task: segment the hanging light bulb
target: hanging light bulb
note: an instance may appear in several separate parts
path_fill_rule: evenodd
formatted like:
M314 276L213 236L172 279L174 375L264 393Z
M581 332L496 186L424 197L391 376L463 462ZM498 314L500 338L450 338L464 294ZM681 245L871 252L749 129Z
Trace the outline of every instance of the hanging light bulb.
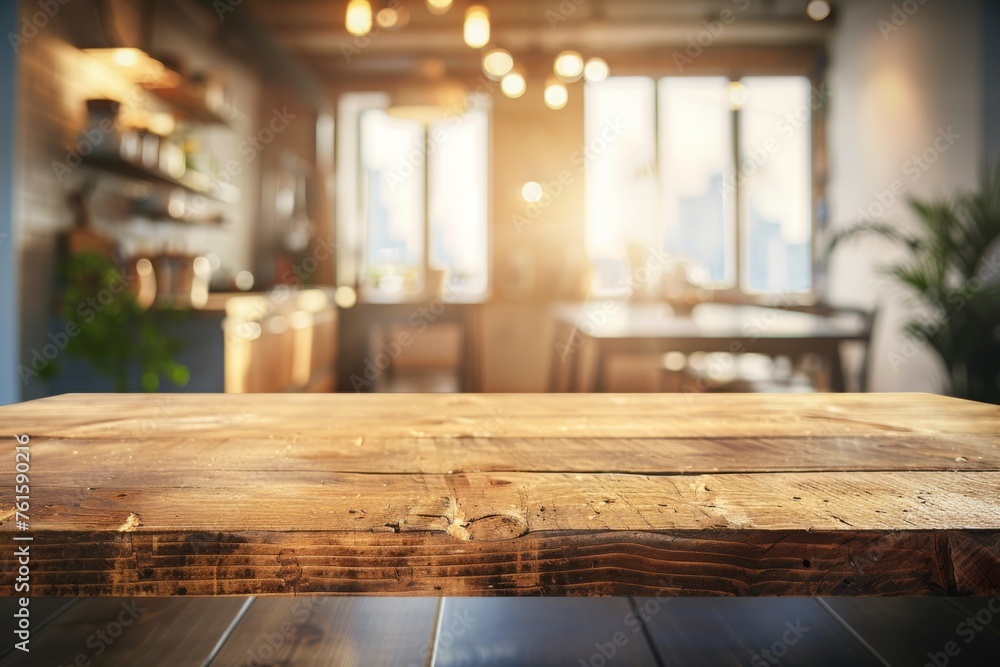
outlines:
M557 110L564 108L568 101L568 90L563 82L555 78L548 78L544 93L544 99L546 106L552 109Z
M375 21L381 28L390 29L397 27L400 23L400 14L395 8L386 7L379 10L375 16Z
M739 109L745 102L748 95L748 91L745 85L738 81L731 81L727 86L727 96L731 104L733 109Z
M521 189L521 195L524 201L531 203L536 203L541 200L544 195L544 190L541 184L535 181L529 181L524 183Z
M584 61L580 53L573 51L564 51L557 55L554 64L554 72L563 82L573 82L579 79L583 73L584 69Z
M501 81L501 91L508 97L514 99L521 97L526 92L526 80L522 72L514 70L504 75Z
M584 78L589 82L601 82L608 78L610 71L606 62L597 56L588 60L584 68Z
M821 21L827 18L831 12L831 4L826 0L812 0L808 3L806 11L808 16L815 21Z
M365 36L371 31L372 25L372 9L369 0L350 0L347 6L345 21L345 26L348 33L355 36Z
M467 9L464 25L464 40L467 45L473 48L480 48L486 45L490 39L490 30L489 13L486 7L481 5L472 5Z
M484 73L491 78L495 80L499 80L513 68L514 63L513 58L510 53L501 48L495 48L487 52L484 56L482 62Z
M431 13L437 15L442 15L448 12L453 3L453 0L426 0L427 9Z

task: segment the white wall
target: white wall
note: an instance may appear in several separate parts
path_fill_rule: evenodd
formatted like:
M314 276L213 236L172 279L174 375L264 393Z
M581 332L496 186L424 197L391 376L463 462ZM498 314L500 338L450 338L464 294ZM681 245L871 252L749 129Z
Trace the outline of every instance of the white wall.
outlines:
M979 0L886 0L858 0L838 3L838 27L830 45L830 213L833 227L857 221L860 209L880 213L879 193L890 191L895 181L899 195L881 194L888 204L881 218L896 225L907 226L914 221L904 200L906 196L939 197L960 189L975 189L983 156L983 31L980 21L981 9ZM882 305L876 334L872 389L876 391L940 391L943 387L940 369L929 348L911 354L901 333L900 319L906 314L902 293L874 271L875 266L895 256L885 242L871 238L840 251L831 265L829 281L830 298L835 304ZM936 159L925 170L913 161L913 156L933 147L939 132L950 129L959 136L949 145L939 140ZM893 12L894 7L916 9L912 14Z

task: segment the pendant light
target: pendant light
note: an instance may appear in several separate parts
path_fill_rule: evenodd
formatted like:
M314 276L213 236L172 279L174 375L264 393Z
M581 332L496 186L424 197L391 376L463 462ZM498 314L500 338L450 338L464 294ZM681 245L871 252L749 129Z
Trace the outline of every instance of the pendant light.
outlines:
M349 0L347 7L345 21L345 26L348 33L355 36L365 36L371 31L373 18L371 4L369 0Z
M463 30L464 41L469 47L476 48L481 48L490 42L490 28L489 13L486 7L482 5L473 5L467 8Z

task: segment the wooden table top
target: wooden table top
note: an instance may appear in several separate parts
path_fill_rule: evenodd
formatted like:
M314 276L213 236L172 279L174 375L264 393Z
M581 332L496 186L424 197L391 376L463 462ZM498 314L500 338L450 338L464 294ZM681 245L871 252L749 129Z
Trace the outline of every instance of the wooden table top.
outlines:
M31 568L32 595L308 594L321 593L416 595L870 595L993 595L1000 584L1000 407L922 394L772 395L70 395L0 407L0 436L9 446L0 460L0 528L7 538L31 536ZM30 435L30 504L27 532L15 524L15 435ZM2 590L11 596L17 564L4 557Z
M613 340L674 339L722 339L728 341L770 339L802 339L849 340L862 338L865 334L865 324L852 314L834 317L761 306L708 303L696 305L689 316L675 315L668 305L660 303L641 303L613 302L607 303L595 302L586 304L560 304L554 308L554 316L562 323L573 327L591 338Z

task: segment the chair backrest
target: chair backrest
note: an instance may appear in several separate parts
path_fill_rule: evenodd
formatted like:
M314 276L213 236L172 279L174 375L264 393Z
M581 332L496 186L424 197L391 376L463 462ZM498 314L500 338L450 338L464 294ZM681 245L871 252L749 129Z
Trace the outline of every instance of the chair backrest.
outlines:
M838 315L853 315L858 317L862 323L862 343L864 347L861 366L859 370L858 387L861 392L868 391L873 354L872 349L873 334L879 307L877 303L872 309L850 306L836 306L823 302L818 302L814 304L802 305L791 304L778 306L791 311L809 313L829 317L834 317Z

